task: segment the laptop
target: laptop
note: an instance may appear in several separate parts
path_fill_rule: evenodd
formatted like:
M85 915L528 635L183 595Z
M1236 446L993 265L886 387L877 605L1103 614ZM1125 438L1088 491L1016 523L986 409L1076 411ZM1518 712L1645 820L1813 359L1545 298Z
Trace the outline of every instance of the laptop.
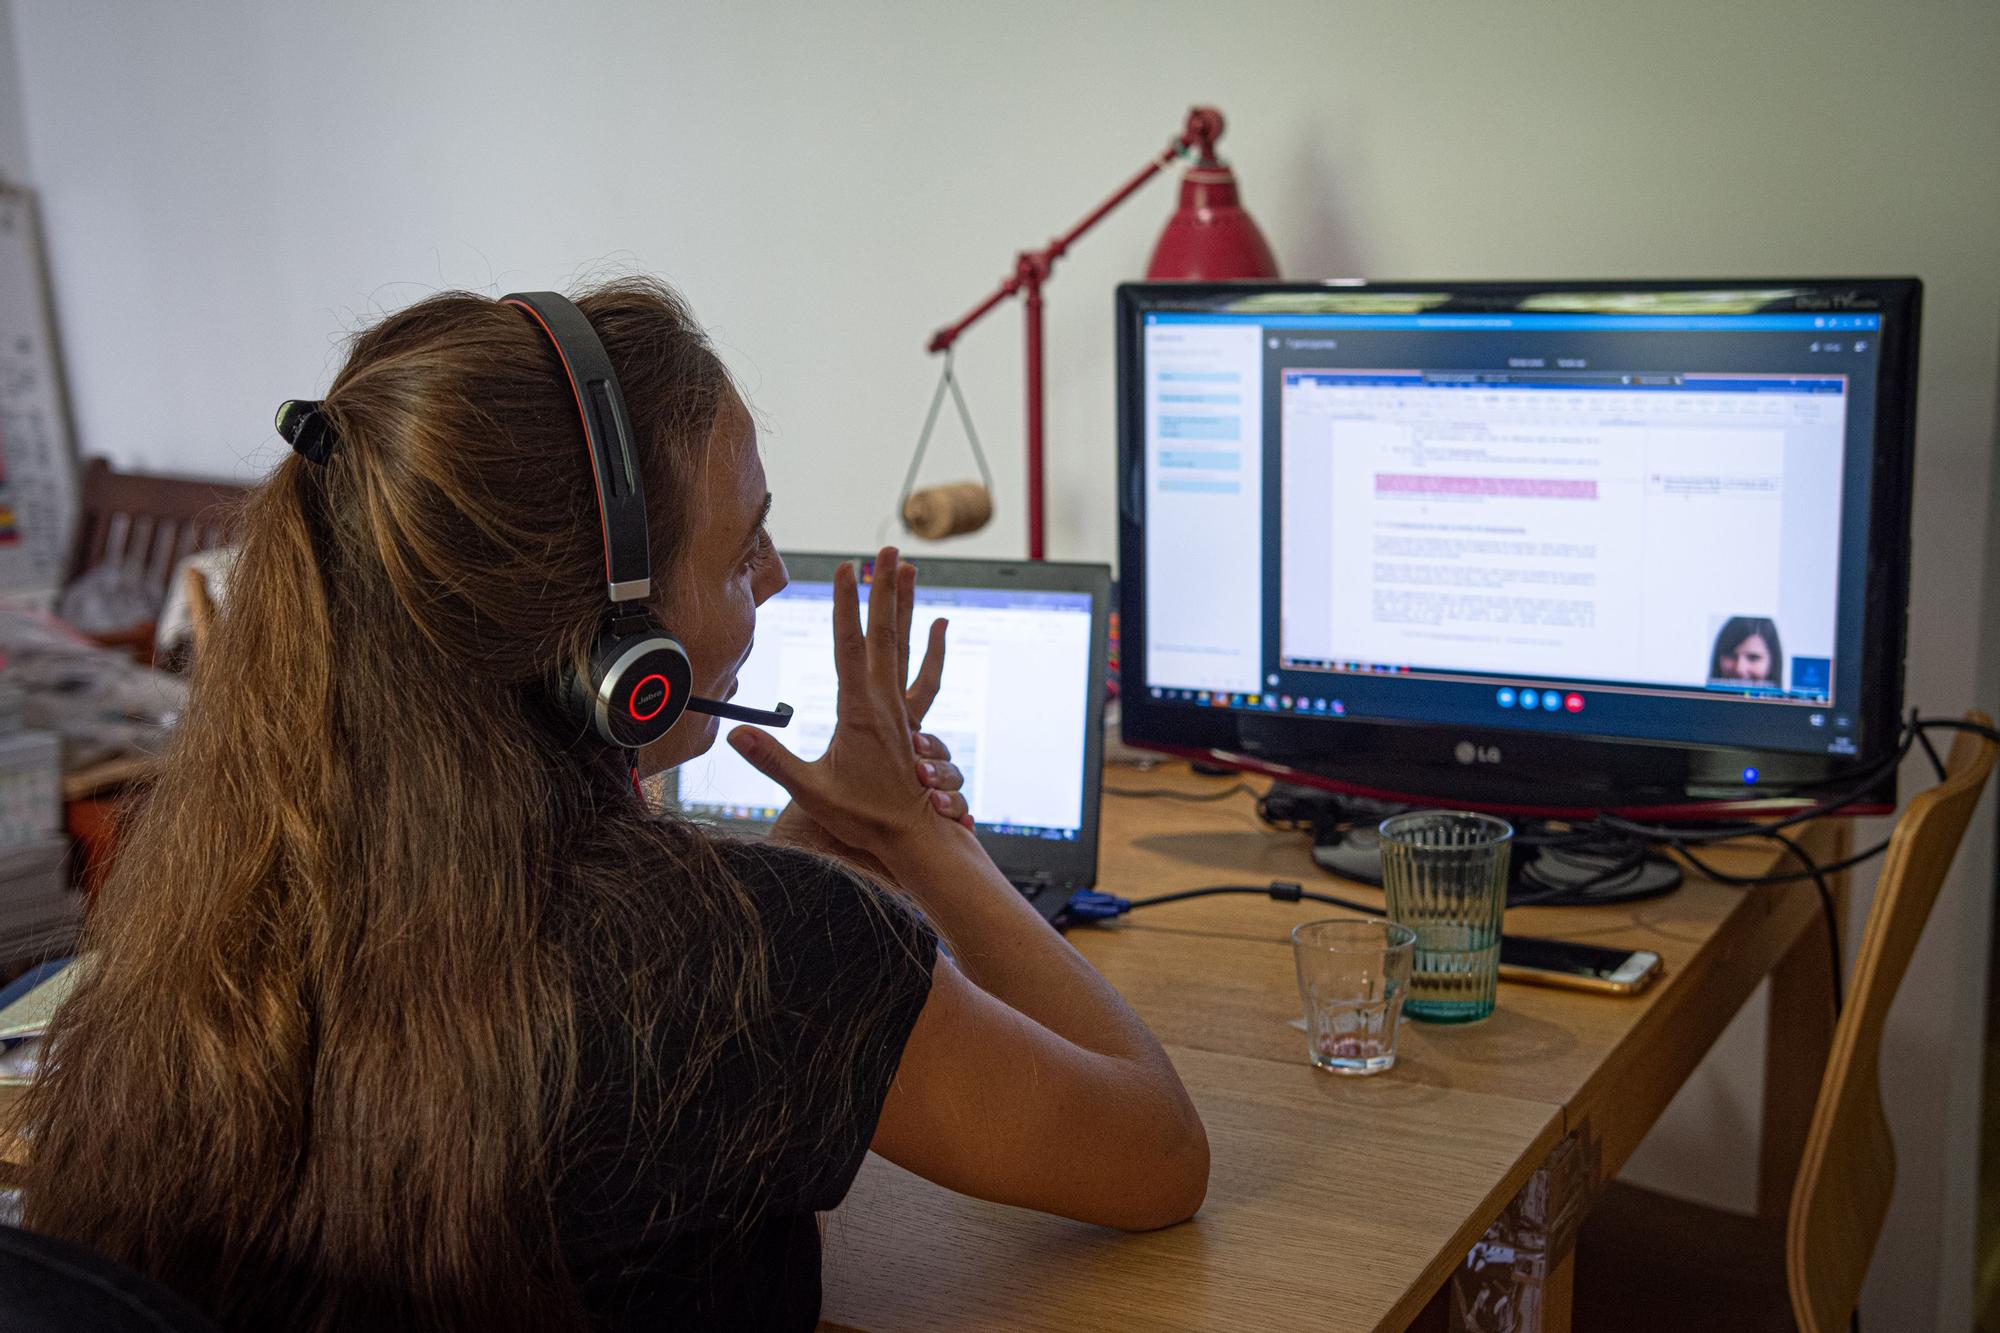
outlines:
M1001 871L1047 919L1056 923L1073 892L1093 887L1097 872L1109 587L1108 567L1096 564L958 559L911 556L919 571L911 638L913 674L933 620L950 620L943 685L923 727L945 741L962 772L978 838ZM832 640L832 578L843 556L786 553L791 584L760 608L755 644L739 675L739 698L789 701L797 715L780 739L808 762L821 756L834 728L837 689ZM789 801L785 791L720 742L670 776L667 794L690 817L738 832L767 830Z

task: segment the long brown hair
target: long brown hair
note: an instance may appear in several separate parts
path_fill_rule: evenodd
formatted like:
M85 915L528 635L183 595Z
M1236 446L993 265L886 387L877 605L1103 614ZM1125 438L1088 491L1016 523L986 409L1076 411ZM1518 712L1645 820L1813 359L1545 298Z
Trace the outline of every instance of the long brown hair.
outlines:
M24 1183L25 1223L120 1259L184 1292L228 1326L534 1328L572 1322L580 1307L561 1260L554 1180L576 1101L583 998L610 959L672 960L618 974L609 1001L638 1031L672 1009L689 1042L671 1068L643 1068L631 1096L655 1108L663 1139L703 1076L703 1060L769 996L756 912L700 833L644 810L612 767L577 750L546 704L564 664L580 661L604 608L601 547L574 408L549 343L518 310L455 292L420 301L359 334L324 401L341 443L325 468L288 455L248 503L239 562L161 777L121 827L122 849L86 933L94 965L51 1034L52 1060L15 1122L32 1144ZM678 298L657 283L622 281L579 298L617 369L643 450L656 572L675 566L712 423L734 393L724 369ZM778 1109L737 1131L744 1152L781 1131Z

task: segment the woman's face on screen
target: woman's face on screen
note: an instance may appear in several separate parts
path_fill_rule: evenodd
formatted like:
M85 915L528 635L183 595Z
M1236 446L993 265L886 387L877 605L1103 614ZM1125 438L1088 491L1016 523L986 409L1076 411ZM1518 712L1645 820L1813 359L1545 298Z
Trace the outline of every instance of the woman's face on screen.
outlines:
M1723 654L1719 662L1721 678L1750 682L1767 682L1771 679L1772 663L1770 648L1762 636L1753 633L1742 641L1734 650Z

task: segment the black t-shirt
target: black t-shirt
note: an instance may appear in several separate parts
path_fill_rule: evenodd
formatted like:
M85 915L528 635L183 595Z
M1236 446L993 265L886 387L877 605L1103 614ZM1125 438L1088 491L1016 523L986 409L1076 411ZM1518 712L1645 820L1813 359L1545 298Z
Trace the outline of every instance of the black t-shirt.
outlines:
M771 1002L722 1039L694 1098L673 1126L658 1125L635 1070L648 1059L670 1070L687 1055L686 1031L639 1032L616 1011L593 1014L582 1051L582 1102L556 1196L567 1261L597 1327L609 1330L678 1329L811 1330L820 1307L820 1239L816 1214L837 1207L860 1169L907 1039L929 993L937 946L930 929L905 908L841 866L798 850L768 844L726 843L718 849L754 901L765 930Z

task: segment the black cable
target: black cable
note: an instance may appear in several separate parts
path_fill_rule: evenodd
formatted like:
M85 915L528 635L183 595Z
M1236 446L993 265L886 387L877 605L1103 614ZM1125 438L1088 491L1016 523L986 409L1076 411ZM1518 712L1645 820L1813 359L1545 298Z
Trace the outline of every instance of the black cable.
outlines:
M1158 799L1175 800L1191 803L1203 803L1219 801L1244 793L1256 794L1248 782L1238 781L1224 790L1190 793L1171 788L1123 788L1105 787L1102 792L1106 795L1137 799Z
M1718 870L1695 858L1688 848L1670 841L1660 844L1682 857L1701 874L1736 887L1759 887L1797 883L1814 878L1810 872L1783 872L1752 876L1739 876ZM1886 839L1862 851L1818 867L1821 874L1830 874L1849 869L1880 856L1890 845Z
M2000 743L2000 729L1958 718L1923 717L1913 709L1904 725L1896 750L1859 774L1844 775L1840 780L1853 780L1856 786L1845 794L1771 821L1740 820L1695 830L1643 824L1609 813L1597 816L1607 826L1661 841L1676 839L1684 841L1718 842L1793 827L1840 811L1867 798L1882 779L1899 768L1914 747L1922 743L1941 781L1947 770L1925 734L1934 730L1964 731Z
M1958 719L1922 718L1912 709L1895 751L1862 771L1827 780L1852 784L1839 794L1773 820L1742 819L1689 828L1645 823L1609 812L1600 812L1589 820L1551 834L1526 823L1516 829L1516 842L1522 846L1584 848L1595 845L1599 854L1615 862L1584 883L1518 900L1519 904L1562 905L1621 901L1616 895L1599 892L1607 883L1628 881L1640 872L1644 854L1629 862L1632 840L1668 845L1679 851L1688 844L1703 845L1753 836L1764 836L1840 812L1871 796L1882 779L1897 769L1929 728L1973 731L2000 740L2000 732ZM1821 870L1844 869L1879 853L1879 848ZM1266 822L1279 826L1284 822L1265 816Z
M1882 775L1898 764L1920 743L1942 782L1949 772L1925 732L1935 729L1969 732L2000 743L2000 730L1964 720L1925 718L1913 710L1894 755L1869 769L1866 777L1846 794L1781 819L1761 823L1741 822L1696 830L1644 824L1604 812L1584 824L1555 829L1543 824L1517 834L1517 840L1576 866L1575 854L1596 854L1612 862L1583 883L1510 900L1510 907L1590 901L1586 888L1630 878L1644 865L1645 847L1637 838L1666 848L1712 881L1745 888L1811 881L1819 900L1828 940L1831 997L1836 1018L1844 1011L1843 949L1829 875L1870 861L1888 848L1889 839L1823 866L1786 829L1839 811L1866 797ZM1779 843L1802 868L1800 872L1743 876L1710 865L1693 848L1748 837L1763 837ZM1308 892L1296 883L1274 881L1266 887L1232 885L1214 886L1129 901L1120 911L1220 894L1253 894L1283 901L1313 900L1368 915L1385 915L1381 909L1334 896ZM1220 800L1248 788L1240 782L1227 792L1193 795L1163 789L1153 794L1188 800ZM1258 801L1261 815L1268 793ZM1605 831L1623 836L1606 839Z
M1898 767L1914 745L1924 725L1913 715L1895 753L1869 768L1853 789L1838 798L1821 802L1778 819L1760 822L1746 819L1721 823L1697 829L1645 824L1608 812L1600 813L1595 820L1603 826L1653 841L1676 843L1715 843L1797 826L1840 811L1865 799L1871 794L1881 779Z
M1202 897L1229 894L1252 894L1286 902L1304 900L1324 903L1372 916L1386 916L1384 908L1366 905L1349 900L1305 890L1295 882L1274 881L1266 886L1229 885L1212 886L1131 900L1127 906L1127 910Z
M1517 882L1529 887L1509 890L1508 908L1539 906L1552 907L1578 906L1583 907L1611 906L1661 896L1678 887L1678 880L1661 880L1649 885L1640 881L1651 858L1648 849L1641 846L1634 852L1597 869L1585 879L1565 884L1548 884L1531 865L1522 869Z
M1517 846L1541 851L1545 861L1580 872L1570 883L1552 884L1527 867L1521 876L1531 891L1510 894L1511 905L1609 905L1653 896L1671 890L1671 882L1654 886L1643 878L1652 859L1646 842L1589 824L1578 825L1549 820L1516 820L1514 840ZM1310 831L1317 843L1335 843L1356 832L1371 830L1380 819L1412 808L1404 803L1290 791L1282 784L1275 784L1258 799L1257 815L1267 826L1287 831Z
M1938 729L1967 732L2000 743L2000 729L1959 718L1928 718L1918 717L1913 719L1915 724L1922 729Z
M1811 876L1822 907L1830 949L1831 979L1834 1016L1838 1019L1844 1006L1843 965L1843 951L1832 893L1827 881L1825 872L1796 840L1783 833L1773 833L1772 837L1786 848Z
M1943 782L1947 776L1946 765L1926 733L1927 729L1919 725L1917 733L1918 739L1931 763L1938 781Z
M1598 822L1636 835L1647 834L1705 876L1720 883L1746 888L1811 881L1819 898L1828 933L1832 995L1836 1017L1844 1007L1843 953L1828 875L1853 868L1883 854L1890 845L1890 838L1828 864L1820 864L1784 829L1828 815L1859 801L1887 769L1900 765L1915 745L1923 748L1941 782L1948 777L1948 768L1926 734L1933 729L1971 733L2000 744L2000 729L1956 718L1926 718L1913 709L1894 755L1871 769L1869 777L1846 796L1775 821L1690 830L1644 825L1612 815L1600 815ZM1764 837L1780 843L1803 868L1802 872L1743 876L1721 871L1695 854L1693 847L1744 837Z
M1761 800L1800 798L1831 788L1837 789L1851 782L1858 782L1863 797L1882 779L1894 771L1910 748L1920 727L1933 724L1937 719L1920 719L1915 708L1900 718L1896 753L1884 756L1865 768L1832 773L1826 776L1789 783L1761 783L1753 789L1746 785L1742 799Z
M1811 880L1819 897L1829 943L1831 995L1836 1019L1844 1007L1843 954L1832 892L1826 876L1880 854L1887 846L1885 842L1862 853L1827 865L1818 864L1796 840L1780 831L1766 835L1783 845L1804 868L1803 873L1744 876L1724 871L1709 864L1686 847L1667 844L1701 874L1716 882L1738 887L1749 888Z
M1638 877L1646 860L1643 854L1631 868L1607 867L1590 878L1576 883L1508 894L1508 908L1536 906L1605 906L1652 897L1671 891L1671 887L1656 889L1649 888L1629 893L1623 891L1625 886Z
M1593 861L1606 861L1610 864L1596 868L1589 878L1565 888L1566 892L1581 893L1598 888L1617 888L1629 882L1641 872L1646 864L1648 849L1644 843L1629 838L1614 841L1597 840L1574 842L1550 842L1541 845L1542 856L1561 864L1580 869L1593 869Z
M1574 866L1578 855L1597 856L1611 862L1581 883L1510 899L1510 906L1577 905L1620 900L1593 890L1628 882L1643 869L1649 845L1664 848L1714 882L1746 888L1812 881L1820 903L1828 935L1831 991L1836 1017L1844 1008L1843 952L1828 875L1858 866L1886 852L1888 839L1833 862L1820 864L1786 830L1837 813L1863 800L1920 745L1942 782L1949 771L1926 733L1932 730L1967 732L2000 743L2000 729L1958 718L1927 718L1912 709L1894 752L1858 774L1842 775L1853 784L1846 792L1771 821L1740 820L1694 828L1649 824L1604 811L1587 821L1556 828L1548 823L1525 824L1516 830L1516 841ZM1747 877L1723 871L1696 854L1695 848L1752 837L1768 838L1780 844L1803 869ZM1121 910L1219 894L1255 894L1283 901L1311 900L1370 915L1383 915L1382 910L1345 899L1305 891L1297 884L1275 881L1270 886L1214 886L1131 901ZM1258 797L1258 815L1273 826L1347 829L1358 821L1273 818L1267 810L1272 790ZM1241 781L1224 792L1193 794L1166 789L1114 793L1195 801L1222 800L1251 788Z

